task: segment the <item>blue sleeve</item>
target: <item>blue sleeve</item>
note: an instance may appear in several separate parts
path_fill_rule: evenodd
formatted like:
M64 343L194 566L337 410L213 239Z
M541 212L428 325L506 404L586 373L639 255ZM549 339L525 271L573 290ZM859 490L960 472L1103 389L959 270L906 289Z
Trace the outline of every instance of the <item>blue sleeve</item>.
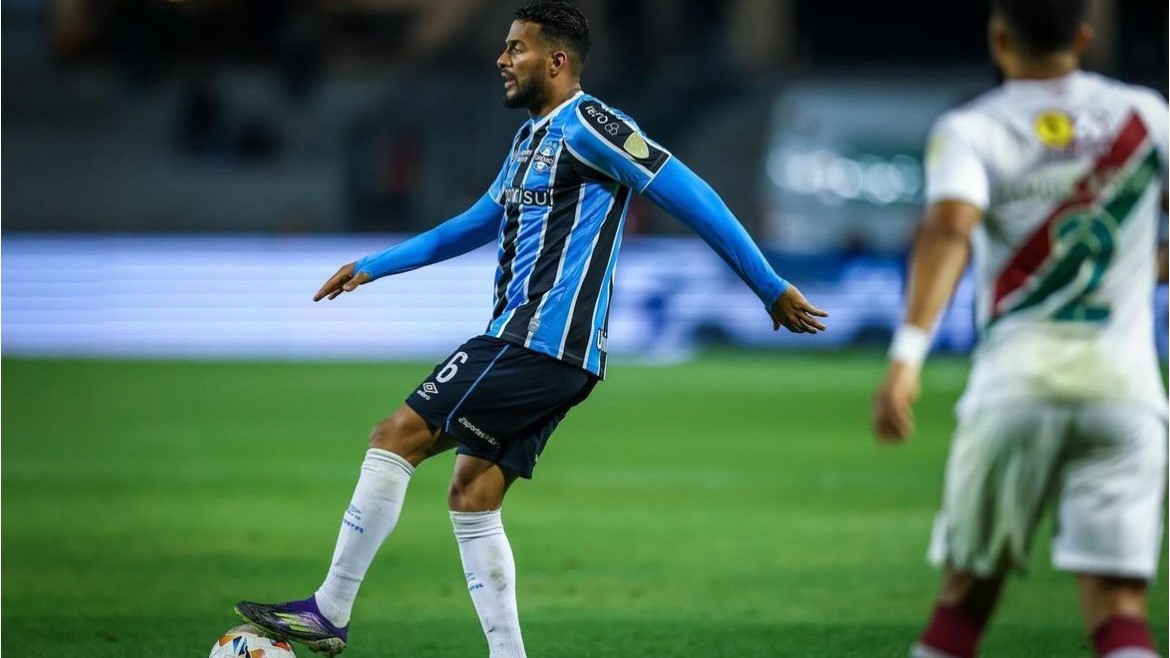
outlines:
M467 210L434 228L378 253L365 256L355 264L355 272L365 272L373 279L408 271L458 256L473 250L495 239L498 235L503 209L491 196L489 191Z
M644 195L664 210L680 220L706 241L769 308L787 290L789 283L777 275L747 232L716 192L701 178L676 158L671 158L645 189Z
M602 175L641 193L672 155L659 145L648 138L628 116L603 104L595 99L587 99L578 104L565 126L565 145L571 154Z

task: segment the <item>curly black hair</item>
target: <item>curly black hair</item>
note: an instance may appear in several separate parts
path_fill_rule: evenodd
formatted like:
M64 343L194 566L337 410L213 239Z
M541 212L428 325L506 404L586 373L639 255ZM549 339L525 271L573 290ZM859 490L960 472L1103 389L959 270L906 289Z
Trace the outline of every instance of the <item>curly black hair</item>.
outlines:
M992 7L1005 21L1009 29L1021 43L1022 49L1028 55L1041 56L1069 49L1074 45L1080 24L1087 20L1090 0L993 0Z
M540 25L542 34L545 38L570 52L582 64L586 61L591 45L591 37L587 19L577 8L565 2L560 1L538 0L527 4L515 11L515 18L520 21L529 22Z

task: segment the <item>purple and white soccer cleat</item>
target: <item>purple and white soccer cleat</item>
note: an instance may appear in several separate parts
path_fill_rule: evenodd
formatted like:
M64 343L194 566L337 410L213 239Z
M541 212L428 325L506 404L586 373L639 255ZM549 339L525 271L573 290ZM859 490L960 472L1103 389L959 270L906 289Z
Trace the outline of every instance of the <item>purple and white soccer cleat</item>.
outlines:
M264 634L277 639L297 641L305 645L312 651L330 656L338 655L346 648L348 626L338 628L322 614L315 600L315 595L307 599L287 602L270 604L242 601L235 605L235 612Z

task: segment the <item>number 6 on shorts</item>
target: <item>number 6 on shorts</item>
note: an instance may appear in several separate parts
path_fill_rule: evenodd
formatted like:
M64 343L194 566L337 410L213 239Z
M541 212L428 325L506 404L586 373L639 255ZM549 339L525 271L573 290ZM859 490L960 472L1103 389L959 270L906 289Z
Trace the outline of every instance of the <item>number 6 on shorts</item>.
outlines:
M448 362L435 377L436 381L440 383L445 383L451 380L457 374L459 365L467 362L469 356L464 352L461 351L454 354Z

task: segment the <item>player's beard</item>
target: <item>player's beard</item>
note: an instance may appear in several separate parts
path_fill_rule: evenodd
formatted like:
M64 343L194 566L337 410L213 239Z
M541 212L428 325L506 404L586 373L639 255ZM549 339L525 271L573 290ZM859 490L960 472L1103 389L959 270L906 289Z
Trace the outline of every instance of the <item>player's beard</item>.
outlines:
M511 94L505 93L503 101L506 107L513 109L526 108L534 111L543 107L546 94L544 86L539 78L530 78L525 80L516 77L514 89Z

